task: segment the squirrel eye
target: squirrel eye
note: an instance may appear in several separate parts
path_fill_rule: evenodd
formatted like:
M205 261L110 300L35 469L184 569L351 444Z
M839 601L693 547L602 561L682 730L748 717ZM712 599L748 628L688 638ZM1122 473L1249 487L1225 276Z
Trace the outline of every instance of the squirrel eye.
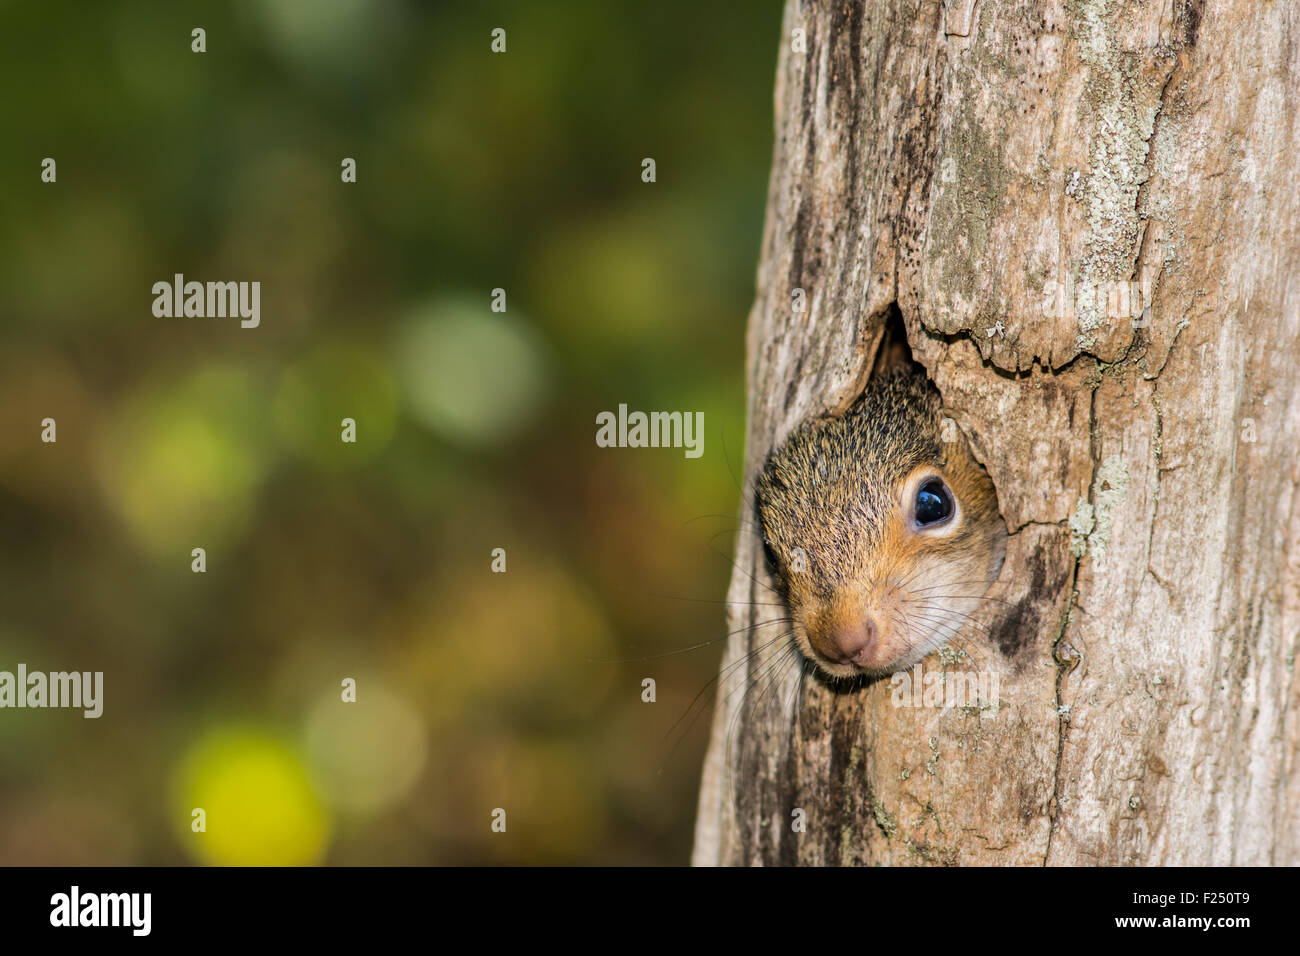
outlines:
M941 479L931 478L924 483L917 492L915 507L915 519L919 525L926 526L943 521L950 517L953 511L953 501L950 491Z

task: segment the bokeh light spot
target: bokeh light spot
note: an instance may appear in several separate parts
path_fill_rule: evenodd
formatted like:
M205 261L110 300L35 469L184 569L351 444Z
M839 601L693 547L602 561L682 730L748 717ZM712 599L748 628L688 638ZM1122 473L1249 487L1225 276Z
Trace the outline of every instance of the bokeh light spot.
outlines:
M174 775L173 814L183 827L181 841L190 854L204 863L254 866L309 865L320 861L328 845L330 817L315 793L305 764L293 750L269 735L254 729L222 728L200 739L186 754ZM190 830L192 809L201 807L206 813L206 831L197 833Z
M232 367L208 366L179 384L146 386L134 393L117 408L101 449L101 476L126 525L141 544L158 554L186 550L200 542L208 547L235 539L245 528L253 496L269 465L260 392L251 376Z
M423 767L428 742L421 720L410 706L373 679L358 679L356 702L343 702L338 691L327 692L313 708L307 722L307 755L324 797L330 803L346 810L371 812L390 805L408 793Z
M545 391L546 375L541 341L529 324L512 312L493 313L485 296L481 301L462 299L441 300L424 308L400 326L395 345L400 381L413 417L450 440L467 445L493 444L515 433L532 420Z
M277 389L273 412L277 437L314 463L329 468L343 468L371 459L388 445L395 431L398 411L398 392L395 379L382 358L367 348L340 343L331 343L314 348L285 371ZM342 442L342 420L349 417L356 422L356 442Z

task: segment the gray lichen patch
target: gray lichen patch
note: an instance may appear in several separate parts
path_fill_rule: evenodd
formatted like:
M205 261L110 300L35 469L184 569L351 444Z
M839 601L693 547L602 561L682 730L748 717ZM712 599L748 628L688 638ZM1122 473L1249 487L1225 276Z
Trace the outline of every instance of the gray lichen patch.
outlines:
M1130 479L1127 466L1120 456L1110 456L1099 466L1094 479L1094 504L1080 498L1069 520L1071 553L1078 559L1089 553L1097 560L1104 558L1111 536L1115 511L1127 495Z
M1071 535L1071 553L1077 558L1081 558L1087 553L1087 540L1095 526L1094 510L1092 504L1080 497L1074 511L1069 520L1069 527Z
M937 768L939 757L938 737L929 737L929 746L932 752L930 757L927 761L925 767L927 773L933 776L937 774Z
M1102 464L1096 473L1094 498L1096 503L1096 528L1088 535L1088 547L1094 558L1099 560L1104 557L1110 538L1114 517L1114 512L1126 497L1130 481L1127 465L1120 456L1109 456Z
M1138 207L1139 192L1149 176L1147 161L1160 104L1160 87L1142 70L1140 54L1121 48L1114 35L1114 23L1121 5L1117 0L1075 0L1069 6L1080 59L1090 69L1080 105L1085 125L1091 127L1087 184L1081 191L1088 231L1079 272L1076 347L1082 352L1093 349L1098 331L1106 319L1105 292L1112 283L1127 279L1132 272L1142 220Z

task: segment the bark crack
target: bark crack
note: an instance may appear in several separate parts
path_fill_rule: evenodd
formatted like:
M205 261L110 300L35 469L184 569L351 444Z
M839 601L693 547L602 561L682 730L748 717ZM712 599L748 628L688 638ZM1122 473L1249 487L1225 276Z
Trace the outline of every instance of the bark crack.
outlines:
M1052 646L1053 659L1057 662L1054 690L1058 724L1056 758L1053 765L1052 790L1048 808L1049 824L1047 844L1043 857L1044 867L1049 863L1061 814L1062 792L1062 766L1065 747L1068 741L1070 717L1069 706L1064 701L1065 683L1069 675L1080 663L1080 653L1065 640L1075 611L1079 609L1077 583L1082 556L1072 554L1068 584L1070 599ZM1097 422L1096 395L1101 380L1099 376L1090 380L1088 429L1090 445L1089 459L1092 465L1088 482L1090 503L1094 497L1093 491L1099 459L1095 430Z

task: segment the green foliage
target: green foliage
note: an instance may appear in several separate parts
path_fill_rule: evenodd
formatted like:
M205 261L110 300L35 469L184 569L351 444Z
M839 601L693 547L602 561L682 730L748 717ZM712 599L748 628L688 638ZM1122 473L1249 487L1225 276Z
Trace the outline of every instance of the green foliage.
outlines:
M4 213L0 226L0 651L22 649L31 667L104 670L106 714L95 724L62 712L3 712L1 862L101 864L315 860L334 862L684 862L710 705L676 751L666 732L715 673L721 646L631 665L590 662L659 654L725 635L720 608L673 599L723 595L737 520L699 517L735 514L743 443L743 346L771 152L770 102L781 4L560 2L439 3L282 0L186 4L50 2L0 4ZM619 405L705 412L706 456L694 462L671 450L596 448L594 414ZM179 273L196 280L261 281L261 323L151 315L151 284ZM241 815L264 786L283 799L249 817L267 832L287 829L279 857L216 827L221 807ZM337 686L356 676L359 698L388 702L333 752ZM422 768L389 787L353 778L413 760ZM209 799L207 842L190 834L189 804ZM39 421L58 419L58 444L40 446ZM489 831L492 808L510 810L508 834ZM642 677L657 678L659 702L640 703ZM490 30L507 29L508 52L490 53ZM339 441L342 418L357 420L356 445ZM40 182L40 161L57 159L57 183ZM489 572L495 547L510 557L506 575ZM207 52L189 51L193 27L207 30ZM356 158L357 183L340 181L343 157ZM191 573L193 547L207 549L207 572ZM508 311L490 312L492 289L507 290ZM657 183L640 181L645 156L657 159Z

